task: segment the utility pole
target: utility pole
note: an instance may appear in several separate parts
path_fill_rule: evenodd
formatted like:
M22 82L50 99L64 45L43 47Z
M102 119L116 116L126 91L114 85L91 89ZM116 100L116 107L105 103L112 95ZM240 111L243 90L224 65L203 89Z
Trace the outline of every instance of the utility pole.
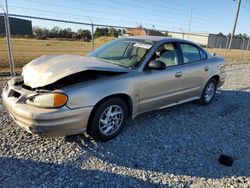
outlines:
M190 14L189 25L188 38L189 39L190 32L191 28L192 16L193 12L193 8L192 6Z
M234 24L233 30L231 36L230 42L229 45L229 49L228 49L230 52L232 45L232 41L234 36L237 23L239 12L240 10L241 0L238 0L237 10Z

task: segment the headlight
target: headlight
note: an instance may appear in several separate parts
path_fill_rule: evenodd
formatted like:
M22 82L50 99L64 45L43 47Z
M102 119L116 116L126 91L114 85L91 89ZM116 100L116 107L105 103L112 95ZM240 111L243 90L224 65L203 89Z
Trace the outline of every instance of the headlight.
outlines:
M31 105L43 108L57 108L62 106L65 105L68 99L68 98L65 94L59 93L49 93L47 94L43 94L34 96L28 99L27 99L26 103Z

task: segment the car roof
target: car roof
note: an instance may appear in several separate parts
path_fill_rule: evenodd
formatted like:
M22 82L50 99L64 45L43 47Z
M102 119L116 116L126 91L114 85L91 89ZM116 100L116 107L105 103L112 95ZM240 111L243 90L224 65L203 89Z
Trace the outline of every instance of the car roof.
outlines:
M187 40L176 38L169 37L159 36L128 36L123 38L134 39L149 40L157 42L159 41L163 41L163 40L167 42L183 42L187 43L196 44L192 42Z

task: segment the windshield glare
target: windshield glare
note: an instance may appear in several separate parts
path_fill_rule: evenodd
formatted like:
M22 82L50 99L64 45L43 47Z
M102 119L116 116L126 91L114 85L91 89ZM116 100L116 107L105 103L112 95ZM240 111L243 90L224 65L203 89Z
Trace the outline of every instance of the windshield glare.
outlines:
M119 39L112 41L101 47L89 54L90 57L94 57L104 61L108 63L115 64L125 67L129 68L133 68L138 67L141 62L144 58L149 49L153 46L153 41L142 40L136 39Z

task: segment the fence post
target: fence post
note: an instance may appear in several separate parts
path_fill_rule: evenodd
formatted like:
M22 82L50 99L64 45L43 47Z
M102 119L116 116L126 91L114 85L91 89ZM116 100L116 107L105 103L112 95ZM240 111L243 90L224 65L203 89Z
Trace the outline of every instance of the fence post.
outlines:
M8 54L8 58L10 70L11 77L15 77L15 69L13 56L12 49L11 37L9 21L8 12L8 8L7 1L5 1L6 3L6 12L4 9L0 4L0 8L3 10L4 14L4 21L6 34L6 38Z
M224 55L226 60L227 51L228 47L228 41L229 37L227 36L225 37L227 38L225 50L225 54Z
M224 37L223 37L221 42L220 45L220 51L219 55L223 56L222 55L222 45L224 41Z
M94 49L94 24L91 18L88 16L88 18L91 24L91 51L95 50Z
M242 60L243 51L244 51L245 38L244 37L240 37L243 39L243 43L242 46L240 59Z
M246 61L247 55L249 48L250 39L249 37L247 47L245 52L244 61L245 63Z
M92 33L91 31L92 36L91 39L92 37L91 44L91 50L94 51L94 24L92 23L91 25L92 29Z
M6 23L5 28L6 26L7 41L8 51L9 61L10 65L11 77L15 77L15 68L12 47L11 37L10 26L8 12L8 7L7 0L5 0L6 8L6 13L5 11L6 19Z
M184 31L180 26L179 30L181 31L182 35L182 39L184 39Z

